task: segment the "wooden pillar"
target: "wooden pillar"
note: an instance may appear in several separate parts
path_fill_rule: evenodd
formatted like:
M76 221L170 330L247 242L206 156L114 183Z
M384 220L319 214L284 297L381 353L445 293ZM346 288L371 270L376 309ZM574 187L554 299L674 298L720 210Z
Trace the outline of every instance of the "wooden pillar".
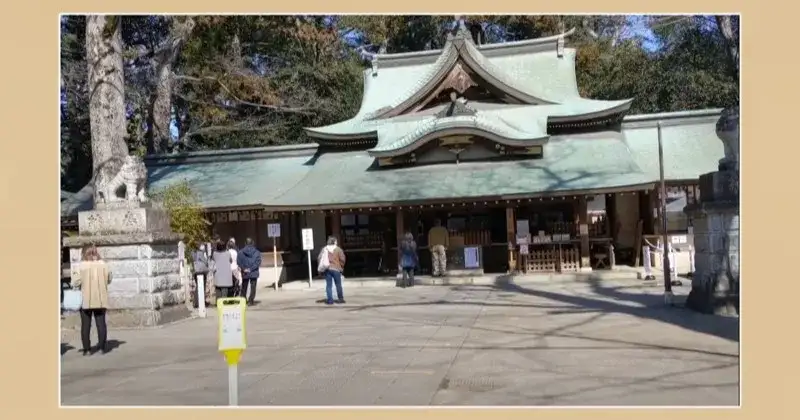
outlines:
M580 196L578 203L578 223L579 221L578 231L580 238L580 251L581 271L591 271L590 260L590 247L588 229L588 204L585 196Z
M508 259L509 273L515 272L517 268L517 263L515 253L516 228L515 219L515 207L506 207L506 216L508 251Z
M649 234L656 234L660 233L661 219L661 212L659 203L660 193L660 189L656 188L650 192L647 196L648 207L647 212L647 219L649 221L649 225L643 230Z
M340 244L342 244L342 238L340 237L341 229L341 213L335 212L330 213L331 227L331 235L337 238Z
M404 212L400 209L396 209L396 240L397 254L398 270L399 272L400 256L400 245L403 239L405 231L404 222Z
M619 221L616 199L617 198L616 193L606 194L606 214L608 222L609 230L609 235L612 239L612 243L616 243L618 239L618 219Z

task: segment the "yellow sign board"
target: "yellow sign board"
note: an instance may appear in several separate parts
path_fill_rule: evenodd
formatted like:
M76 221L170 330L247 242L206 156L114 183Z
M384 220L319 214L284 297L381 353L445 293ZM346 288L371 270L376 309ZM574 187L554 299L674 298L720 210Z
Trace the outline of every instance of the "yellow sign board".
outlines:
M218 348L225 356L229 364L237 364L242 351L246 349L246 330L245 325L246 299L241 297L235 297L233 298L222 298L218 299L216 304L218 317Z

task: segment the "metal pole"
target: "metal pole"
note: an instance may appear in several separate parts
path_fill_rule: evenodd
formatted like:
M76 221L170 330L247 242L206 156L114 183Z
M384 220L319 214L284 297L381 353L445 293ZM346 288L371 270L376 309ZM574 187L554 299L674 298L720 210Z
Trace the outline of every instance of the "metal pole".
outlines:
M275 281L274 285L274 289L277 291L278 289L280 276L278 267L277 262L277 239L273 237L273 255L274 273Z
M198 302L198 316L202 318L206 317L205 292L205 274L198 274L197 277L197 290L196 290Z
M669 254L669 247L667 229L666 198L666 191L664 169L661 122L657 122L658 153L659 157L660 183L660 191L661 189L660 200L661 216L663 251L663 265L664 277L665 299L666 303L671 303L672 292L671 285L671 274Z
M230 406L238 406L238 364L229 364L228 375L228 385L229 390L228 397Z
M309 284L309 288L311 288L313 279L312 278L312 268L311 263L310 250L308 250L307 253L308 266Z

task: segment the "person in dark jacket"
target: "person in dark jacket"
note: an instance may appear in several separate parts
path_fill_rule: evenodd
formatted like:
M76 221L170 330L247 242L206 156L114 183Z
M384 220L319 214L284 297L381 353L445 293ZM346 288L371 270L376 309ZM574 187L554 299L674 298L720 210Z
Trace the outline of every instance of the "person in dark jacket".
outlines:
M237 263L242 273L241 296L246 297L250 306L254 305L255 299L257 281L259 276L259 268L261 264L261 253L254 245L254 241L250 238L246 238L245 247L238 252L237 259ZM249 298L247 295L250 289Z
M402 277L396 281L396 287L414 287L414 272L419 264L419 260L417 252L417 245L412 234L410 232L406 232L399 246L400 266L402 270Z

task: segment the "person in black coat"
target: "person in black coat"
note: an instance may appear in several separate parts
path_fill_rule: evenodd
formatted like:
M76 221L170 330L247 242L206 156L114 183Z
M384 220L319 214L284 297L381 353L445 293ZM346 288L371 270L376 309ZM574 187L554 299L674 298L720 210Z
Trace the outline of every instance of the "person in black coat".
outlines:
M237 262L242 274L241 296L246 297L249 305L254 305L256 292L256 287L259 274L259 268L261 264L261 253L254 245L254 241L250 238L246 238L245 247L238 251ZM248 295L249 288L249 297Z

